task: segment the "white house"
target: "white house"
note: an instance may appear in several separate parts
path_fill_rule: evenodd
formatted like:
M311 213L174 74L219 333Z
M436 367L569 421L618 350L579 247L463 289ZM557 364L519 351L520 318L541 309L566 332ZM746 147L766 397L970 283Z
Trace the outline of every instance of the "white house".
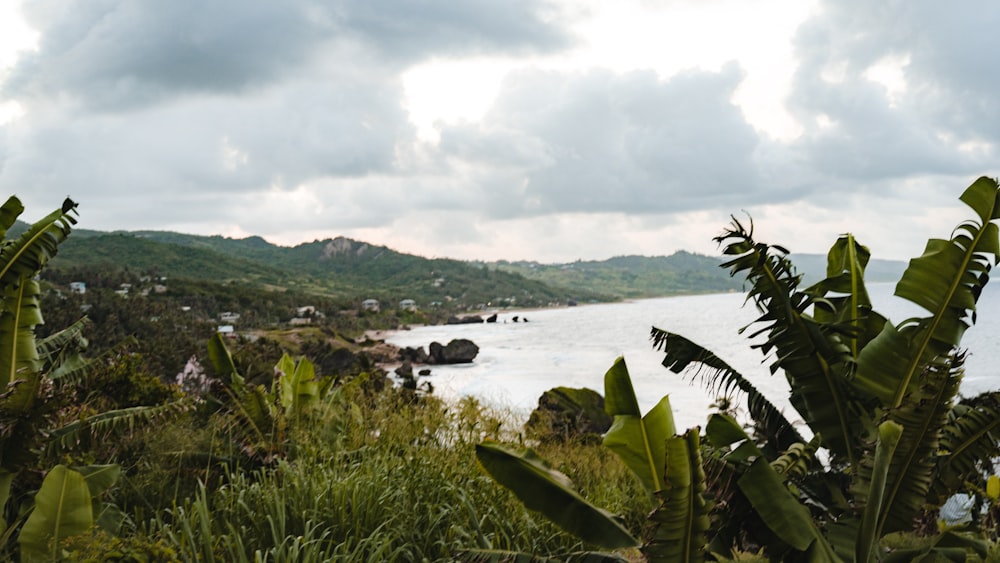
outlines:
M219 320L224 323L234 323L238 321L241 315L239 313L229 312L224 312L219 315Z
M69 290L71 293L82 294L86 294L86 282L76 281L74 282L70 282L69 286Z
M361 302L361 307L363 311L368 311L377 312L380 310L380 306L379 302L375 299L367 299Z
M404 299L399 302L399 309L406 311L415 311L417 307L416 306L416 302L412 299Z

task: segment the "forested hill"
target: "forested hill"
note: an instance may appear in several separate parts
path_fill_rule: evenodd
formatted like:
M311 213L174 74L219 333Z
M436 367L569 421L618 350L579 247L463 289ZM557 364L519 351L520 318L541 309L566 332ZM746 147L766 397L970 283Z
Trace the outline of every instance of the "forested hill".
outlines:
M638 298L690 293L737 291L742 288L742 284L728 276L728 271L720 267L722 259L680 251L670 256L647 257L643 256L621 256L602 261L579 261L562 264L543 264L535 262L498 262L492 265L501 270L520 274L527 278L557 286L574 287L611 294L621 298Z
M424 307L436 302L453 309L508 306L531 307L564 304L570 301L608 301L614 297L580 288L556 287L509 272L457 260L424 258L341 237L289 247L274 245L259 237L240 239L151 231L105 233L78 229L60 247L59 253L48 268L56 272L127 269L135 273L221 283L255 284L266 288L326 296L345 300L376 299L389 303L412 298Z
M681 251L669 256L621 256L601 261L579 261L561 264L545 264L534 262L468 262L450 259L429 259L342 237L284 247L255 236L239 239L158 231L105 232L77 229L62 246L49 268L63 272L90 269L113 270L211 282L251 284L265 289L286 290L344 300L372 298L387 302L410 298L422 305L441 303L452 309L488 307L526 307L694 293L737 291L743 289L740 280L731 279L718 258ZM802 254L791 257L809 283L821 278L826 265L824 256ZM869 267L870 281L895 281L905 266L904 262L873 260ZM11 234L26 228L20 223Z

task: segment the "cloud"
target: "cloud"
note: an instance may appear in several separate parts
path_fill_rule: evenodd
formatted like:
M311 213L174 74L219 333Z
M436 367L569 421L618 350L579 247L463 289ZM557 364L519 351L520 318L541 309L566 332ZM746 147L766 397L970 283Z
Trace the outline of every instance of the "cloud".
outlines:
M480 185L489 190L490 212L493 216L540 215L565 212L621 212L638 213L679 212L711 205L725 205L760 190L754 157L759 137L730 99L742 76L738 67L730 64L720 72L689 71L665 80L648 71L619 74L602 69L581 73L529 70L508 77L493 109L480 124L445 127L441 134L441 150L451 157L478 164L503 181Z
M985 68L988 57L980 55L1000 48L1000 41L991 31L1000 21L1000 9L987 2L968 12L930 2L913 2L890 7L862 2L825 2L819 15L801 27L796 42L800 63L788 105L807 130L792 150L819 175L862 185L923 175L957 176L987 172L996 160L999 104L993 94L1000 80Z
M373 2L355 1L331 3L308 0L172 0L168 2L131 2L120 0L43 0L23 5L27 20L42 35L38 51L23 56L0 92L5 97L22 100L70 97L98 111L126 111L166 101L177 95L236 94L266 88L299 73L364 59L381 58L376 64L389 64L396 69L427 57L471 52L508 53L561 49L570 43L564 31L546 20L545 5L523 1L499 3L481 1L457 2L423 0L419 2Z

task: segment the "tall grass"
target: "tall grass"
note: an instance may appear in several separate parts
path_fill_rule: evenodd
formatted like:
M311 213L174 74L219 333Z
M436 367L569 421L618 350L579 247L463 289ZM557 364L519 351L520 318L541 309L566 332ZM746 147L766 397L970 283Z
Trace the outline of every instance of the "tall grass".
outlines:
M539 515L530 513L505 489L492 482L475 464L474 445L487 436L517 440L519 428L512 425L509 414L488 409L470 399L454 403L392 391L369 395L357 390L334 395L294 429L292 455L273 466L254 470L226 469L213 485L195 485L193 494L182 499L160 496L169 488L160 483L147 503L161 507L150 515L149 509L136 511L136 535L165 542L185 561L303 561L448 560L458 551L473 548L512 550L552 556L586 548ZM561 460L559 469L570 475L589 499L620 514L637 531L651 501L618 460L597 445L552 446L542 453L549 459ZM175 490L191 490L189 484L175 486Z

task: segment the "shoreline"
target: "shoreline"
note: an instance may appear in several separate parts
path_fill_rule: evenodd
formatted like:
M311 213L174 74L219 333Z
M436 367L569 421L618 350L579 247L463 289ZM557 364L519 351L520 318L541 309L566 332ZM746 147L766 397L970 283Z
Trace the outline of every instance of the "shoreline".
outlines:
M504 324L500 320L499 315L508 313L508 318L515 316L522 317L524 313L544 312L548 311L624 304L650 300L655 300L708 295L736 293L732 291L724 292L682 293L652 297L636 297L624 298L618 301L579 303L575 305L562 305L547 307L536 307L512 309L503 309L487 310L490 312L468 312L457 316L479 316L485 318L495 314L499 316L496 324ZM383 341L394 334L419 328L441 326L449 326L446 322L441 324L410 324L394 329L373 329L367 330L362 334L363 338L374 341ZM455 324L450 326L461 326L461 324ZM472 324L487 324L485 323L471 323Z

